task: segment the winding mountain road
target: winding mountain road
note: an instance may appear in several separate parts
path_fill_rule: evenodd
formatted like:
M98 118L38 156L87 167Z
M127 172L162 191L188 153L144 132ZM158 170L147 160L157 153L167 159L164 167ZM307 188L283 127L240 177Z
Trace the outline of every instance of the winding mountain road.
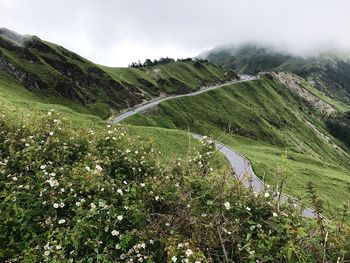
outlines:
M237 178L245 187L250 188L254 191L259 193L265 190L265 184L256 176L248 159L242 155L232 149L226 145L219 142L215 142L216 147L227 159L230 163L235 174ZM218 85L203 88L197 91L191 93L171 96L160 98L155 99L155 100L138 105L114 118L113 124L118 124L123 120L135 114L143 112L158 105L160 103L167 100L176 99L176 98L193 96L228 85L234 83L250 81L258 79L258 76L250 79L233 81ZM292 202L295 206L300 208L303 216L309 218L316 218L316 212L312 209L304 206L301 202L294 198L283 193L279 198L280 202ZM192 134L194 138L199 140L203 139L203 135Z

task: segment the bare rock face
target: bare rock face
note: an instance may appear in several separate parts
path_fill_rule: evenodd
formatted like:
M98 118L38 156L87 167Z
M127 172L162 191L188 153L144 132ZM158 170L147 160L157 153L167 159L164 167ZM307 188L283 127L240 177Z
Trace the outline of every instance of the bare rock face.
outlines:
M40 80L40 78L34 75L28 73L21 69L17 67L13 64L0 52L0 70L6 73L14 78L20 82L27 88L32 91L36 91L48 89L45 83Z
M326 115L330 115L332 113L336 111L336 109L331 105L317 97L307 90L303 85L300 78L295 75L290 73L279 72L277 73L272 73L273 75L289 88L294 91L300 96L307 100L310 104L321 112Z

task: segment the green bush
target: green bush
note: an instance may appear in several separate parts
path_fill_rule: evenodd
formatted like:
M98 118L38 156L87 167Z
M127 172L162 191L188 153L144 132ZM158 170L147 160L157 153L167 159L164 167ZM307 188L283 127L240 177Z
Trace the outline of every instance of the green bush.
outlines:
M184 162L177 160L170 166L163 165L155 148L150 144L128 135L123 126L109 127L105 130L73 129L60 115L50 110L48 117L16 123L1 115L0 126L0 262L7 262L234 262L296 262L343 261L350 258L350 227L343 222L330 224L303 219L298 211L288 204L278 208L273 200L272 192L257 194L246 189L235 180L230 170L223 174L211 169L211 161L216 152L213 142L205 138L201 150ZM325 240L324 230L328 235Z

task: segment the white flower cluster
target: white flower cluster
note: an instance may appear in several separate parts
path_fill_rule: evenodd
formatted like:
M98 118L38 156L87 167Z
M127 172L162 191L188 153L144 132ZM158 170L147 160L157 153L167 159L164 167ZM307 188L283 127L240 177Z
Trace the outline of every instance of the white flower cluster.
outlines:
M194 254L193 250L189 247L189 243L179 243L176 248L177 252L175 256L174 254L171 258L171 262L175 263L177 262L181 262L188 263L190 262L201 263L201 261L202 260L198 259L194 261L194 257L193 259Z
M145 252L146 246L146 244L144 243L139 243L135 245L124 254L124 253L120 255L120 259L122 260L126 260L126 262L146 262L148 258L148 255L146 255L146 250ZM116 249L120 249L120 245L119 244L115 246Z

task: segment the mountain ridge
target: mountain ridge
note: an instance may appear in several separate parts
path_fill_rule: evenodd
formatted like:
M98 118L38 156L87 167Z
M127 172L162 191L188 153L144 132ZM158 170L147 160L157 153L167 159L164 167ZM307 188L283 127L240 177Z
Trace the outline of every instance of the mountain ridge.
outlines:
M207 59L210 61L226 68L235 70L241 73L255 74L261 71L275 71L292 72L306 79L319 90L323 92L330 97L335 98L348 104L350 103L350 57L348 54L334 51L328 51L315 56L307 56L295 55L267 46L256 44L249 44L240 46L222 46L203 53L199 56Z
M99 113L100 117L105 118L111 115L111 111L120 111L148 99L158 96L163 92L167 94L185 93L198 89L202 86L211 84L220 83L237 78L234 72L224 69L206 61L196 60L192 61L171 61L167 64L154 67L132 68L114 68L98 65L58 45L42 40L35 36L21 35L7 29L1 28L0 33L0 64L1 74L6 74L20 82L25 88L34 93L60 101L67 100L89 109L92 114ZM126 74L129 80L119 77ZM159 74L153 74L158 70Z

